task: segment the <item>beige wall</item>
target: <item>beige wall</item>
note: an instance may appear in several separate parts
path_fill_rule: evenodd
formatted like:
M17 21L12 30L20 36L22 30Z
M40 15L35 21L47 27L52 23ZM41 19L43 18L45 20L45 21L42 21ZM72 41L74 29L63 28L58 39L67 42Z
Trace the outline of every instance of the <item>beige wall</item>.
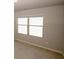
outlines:
M34 43L38 44L39 45L40 45L54 49L58 50L63 52L64 46L64 12L63 14L64 10L64 6L62 5L55 5L57 6L53 6L42 8L34 9L22 11L15 12L15 39L20 39ZM24 17L25 15L26 17L29 16L43 16L44 18L44 29L43 33L44 37L42 38L37 37L33 36L24 35L20 34L17 33L17 21L16 17Z

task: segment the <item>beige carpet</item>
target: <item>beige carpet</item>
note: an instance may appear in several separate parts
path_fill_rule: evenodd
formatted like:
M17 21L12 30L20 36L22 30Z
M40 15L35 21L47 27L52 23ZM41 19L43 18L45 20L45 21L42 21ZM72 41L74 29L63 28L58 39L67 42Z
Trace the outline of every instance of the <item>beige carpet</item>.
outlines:
M14 57L15 55L14 59L63 59L63 56L59 54L52 52L39 48L26 44L21 44L23 43L17 42L15 41L14 45L15 43L14 47L15 45L14 50Z

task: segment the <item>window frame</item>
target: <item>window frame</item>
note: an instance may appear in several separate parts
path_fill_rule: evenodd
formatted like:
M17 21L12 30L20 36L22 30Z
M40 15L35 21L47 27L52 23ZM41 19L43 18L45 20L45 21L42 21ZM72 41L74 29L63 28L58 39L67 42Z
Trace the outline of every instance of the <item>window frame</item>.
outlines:
M41 27L42 28L42 38L43 36L43 24L41 25L31 25L29 24L30 18L33 18L31 17L17 17L20 18L27 18L27 25L19 24L17 25L20 26L27 26L27 34L23 34L26 35L28 35L38 37L40 36L30 35L29 33L30 31L30 28L29 30L30 26L37 27ZM22 34L24 33L20 33L18 34ZM44 22L44 17L43 20ZM42 17L41 15L40 17ZM39 16L38 15L38 17L39 17ZM40 37L40 38L41 38L41 37Z

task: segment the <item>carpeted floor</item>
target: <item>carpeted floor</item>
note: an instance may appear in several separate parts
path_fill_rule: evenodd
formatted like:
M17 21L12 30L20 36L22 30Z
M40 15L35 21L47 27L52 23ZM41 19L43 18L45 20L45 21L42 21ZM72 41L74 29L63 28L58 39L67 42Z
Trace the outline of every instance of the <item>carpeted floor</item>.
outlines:
M32 46L27 44L23 44L19 42L15 41L14 45L15 43L14 47L15 45L14 50L14 57L15 55L14 59L63 59L63 56L59 54L45 50L37 47Z

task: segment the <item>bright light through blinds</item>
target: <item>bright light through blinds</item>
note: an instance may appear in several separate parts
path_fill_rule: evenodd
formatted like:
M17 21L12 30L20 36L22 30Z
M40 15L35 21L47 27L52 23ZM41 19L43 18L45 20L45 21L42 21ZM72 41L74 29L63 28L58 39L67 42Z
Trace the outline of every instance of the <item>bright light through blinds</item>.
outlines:
M43 37L43 17L30 17L29 22L29 26L30 24L29 29L29 35L40 37Z
M18 18L18 33L25 34L26 34L39 37L43 37L43 17L31 17L27 18L28 17L24 18ZM28 22L29 22L29 23L28 24ZM28 32L27 33L27 31L28 31Z
M18 33L25 34L27 34L27 26L18 26Z
M29 21L29 25L43 25L43 17L33 17L29 18L30 20Z
M18 24L27 25L28 19L29 18L18 18Z
M31 26L29 28L29 35L40 37L44 36L43 35L43 27L39 27Z
M18 33L25 34L27 34L27 28L28 18L18 18Z

